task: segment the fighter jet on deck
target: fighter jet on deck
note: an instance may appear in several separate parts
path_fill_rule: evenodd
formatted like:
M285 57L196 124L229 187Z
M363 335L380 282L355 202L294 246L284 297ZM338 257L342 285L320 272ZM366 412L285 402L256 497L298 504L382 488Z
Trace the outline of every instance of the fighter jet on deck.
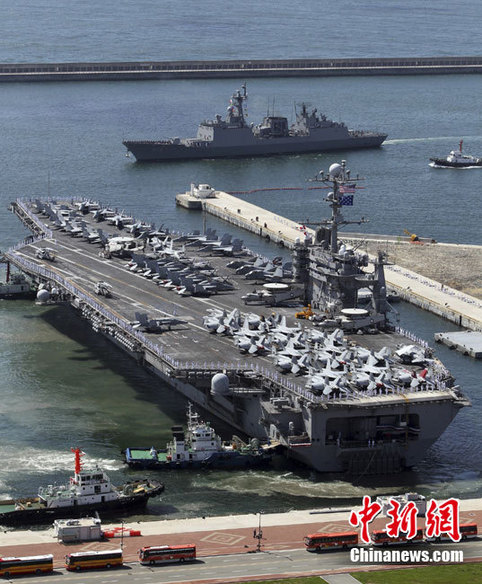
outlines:
M171 326L187 323L184 320L173 317L163 317L150 319L146 313L135 312L136 321L132 323L133 328L143 330L144 332L155 333L163 332L163 330L171 330Z

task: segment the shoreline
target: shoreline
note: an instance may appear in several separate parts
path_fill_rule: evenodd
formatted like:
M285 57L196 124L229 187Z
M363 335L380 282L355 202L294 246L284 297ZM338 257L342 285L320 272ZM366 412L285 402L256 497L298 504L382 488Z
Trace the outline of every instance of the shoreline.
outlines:
M287 526L296 527L299 531L299 527L317 526L317 529L325 524L331 528L326 531L333 531L332 527L337 523L347 523L351 509L331 507L322 509L296 510L280 513L264 513L259 511L247 514L200 517L184 519L162 519L154 521L122 522L128 528L133 526L141 531L141 537L124 537L124 541L137 541L147 545L144 540L152 537L193 535L212 531L219 532L246 530L252 535L252 530L258 526L260 515L263 529L273 528L274 531ZM23 529L8 531L0 531L0 549L7 547L15 547L47 544L66 547L55 539L53 526L42 530ZM478 521L482 526L482 498L460 500L460 521ZM103 524L103 530L108 530L119 525L121 520L116 522ZM86 542L78 544L67 544L68 550L72 551L74 547L82 547ZM385 522L386 518L375 519L374 525ZM118 542L120 538L110 538L109 543ZM105 540L94 543L105 544ZM300 548L304 544L300 538Z

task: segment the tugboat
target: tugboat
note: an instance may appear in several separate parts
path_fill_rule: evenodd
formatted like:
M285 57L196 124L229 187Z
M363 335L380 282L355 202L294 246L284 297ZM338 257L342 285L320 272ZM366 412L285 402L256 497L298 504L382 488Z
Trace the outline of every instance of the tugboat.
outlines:
M6 272L5 281L0 281L0 298L31 298L35 297L35 292L32 287L31 282L27 280L24 274L20 273L15 273L11 274L10 263L0 252L0 263L6 263Z
M482 167L482 158L478 158L471 155L463 154L462 150L463 140L461 140L459 144L459 150L452 150L446 158L430 158L431 166L435 167L458 168Z
M145 506L149 498L157 495L164 490L164 485L157 481L152 481L147 479L130 482L118 487L113 486L107 474L98 467L87 469L82 468L81 458L84 454L79 448L75 448L75 473L68 484L62 485L51 485L39 488L37 497L33 497L0 501L0 525L25 525L51 522L55 519L79 517L96 512L106 515L132 508Z
M225 119L220 115L216 115L214 120L201 121L195 138L174 138L163 140L126 140L122 142L138 161L147 162L228 157L259 156L293 153L316 152L377 147L383 143L388 135L361 130L349 130L345 124L335 122L317 113L316 108L309 112L304 103L297 114L295 123L289 126L287 118L268 114L259 125L248 124L245 119L244 103L247 99L246 84L231 97Z
M227 469L266 466L271 460L275 445L261 446L259 440L254 438L247 444L234 435L230 444L223 443L210 424L202 421L189 403L187 418L187 431L184 433L182 426L172 426L173 439L164 450L158 450L153 447L130 447L125 450L125 461L131 468L140 469L215 468Z

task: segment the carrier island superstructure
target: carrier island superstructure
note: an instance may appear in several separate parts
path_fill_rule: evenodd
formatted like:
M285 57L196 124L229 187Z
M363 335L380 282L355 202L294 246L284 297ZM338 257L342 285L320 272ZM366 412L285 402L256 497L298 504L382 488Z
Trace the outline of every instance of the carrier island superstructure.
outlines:
M88 200L16 200L10 208L35 234L7 254L9 259L40 285L39 299L67 301L102 334L175 389L209 413L251 437L280 442L288 456L318 471L345 471L358 474L391 473L418 463L460 410L470 404L450 374L423 343L416 342L390 323L384 276L385 257L381 253L372 265L367 256L347 247L338 236L338 228L345 222L339 210L351 202L356 185L343 164L333 165L325 179L332 189L325 198L331 207L331 217L319 223L314 241L301 238L294 252L292 265L272 263L239 250L239 245L216 237L212 232L184 235L165 232ZM314 321L295 319L294 314L308 301L318 318ZM361 288L372 292L368 305L361 300ZM295 308L290 298L303 300Z

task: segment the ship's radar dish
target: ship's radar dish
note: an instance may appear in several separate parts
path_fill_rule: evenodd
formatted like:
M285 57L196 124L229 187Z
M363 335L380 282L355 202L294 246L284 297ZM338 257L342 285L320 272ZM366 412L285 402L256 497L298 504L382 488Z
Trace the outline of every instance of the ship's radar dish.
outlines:
M342 170L342 166L338 163L333 163L329 168L329 174L331 178L335 178L339 176Z
M37 294L36 298L38 302L43 303L47 302L50 298L50 293L48 290L44 289L40 289Z
M212 377L211 382L211 393L218 395L225 395L230 393L229 384L229 379L226 374L221 373L217 373Z

